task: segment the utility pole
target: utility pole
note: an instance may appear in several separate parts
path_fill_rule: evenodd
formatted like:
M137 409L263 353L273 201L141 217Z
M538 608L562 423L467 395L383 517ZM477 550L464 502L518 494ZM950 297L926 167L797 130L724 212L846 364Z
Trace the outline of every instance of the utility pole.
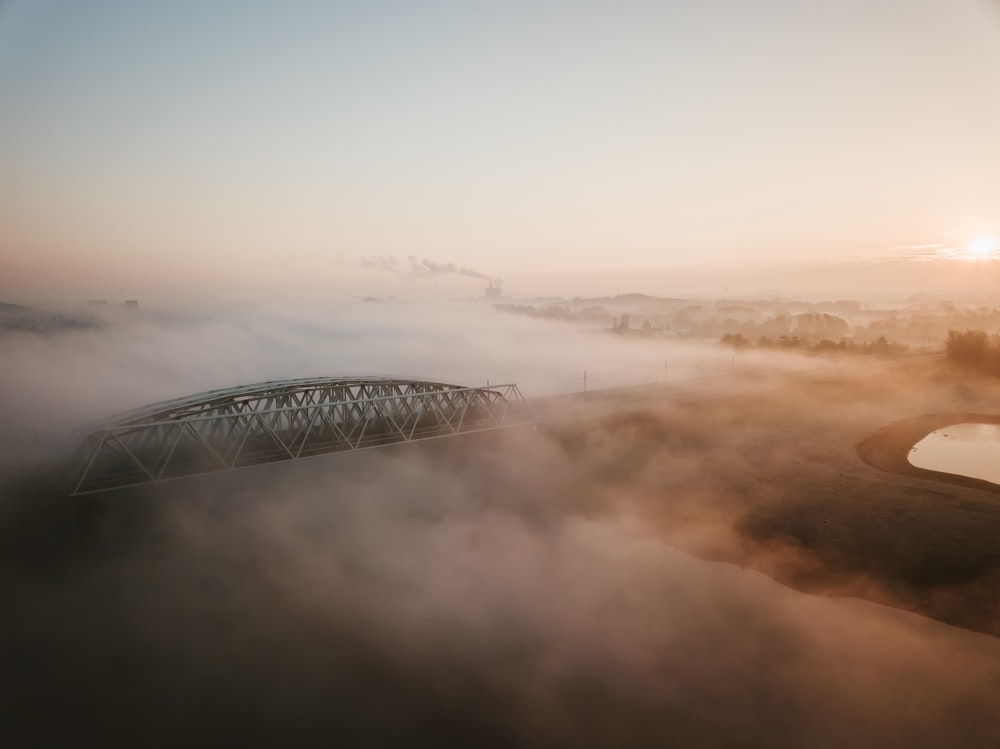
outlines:
M588 371L584 370L583 375L583 392L586 393L587 391L587 372Z

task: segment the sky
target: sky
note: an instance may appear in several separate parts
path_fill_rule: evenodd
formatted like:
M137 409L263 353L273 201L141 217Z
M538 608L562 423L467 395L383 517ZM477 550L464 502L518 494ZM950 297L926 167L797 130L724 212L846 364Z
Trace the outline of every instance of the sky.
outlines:
M124 0L0 0L0 298L70 292L92 295L279 290L338 293L397 288L380 261L455 263L524 289L589 277L594 291L622 292L645 274L680 267L734 267L841 262L903 254L961 255L976 238L1000 237L1000 7L997 0L862 0L666 2L205 2L137 3ZM482 280L454 275L445 289L480 293Z
M441 710L550 745L668 745L694 725L691 743L762 744L781 735L792 745L981 745L995 722L999 648L994 639L858 600L801 595L744 569L687 556L650 536L683 514L694 546L725 560L756 553L715 514L771 507L809 484L795 473L802 455L833 452L820 477L854 461L849 442L826 441L944 404L993 404L992 393L893 376L892 399L882 375L814 359L664 340L632 341L469 305L400 299L371 305L342 295L479 295L490 279L503 279L506 294L677 293L732 289L721 268L761 289L803 290L808 283L899 285L902 267L995 294L1000 276L1000 0L389 1L0 0L0 300L141 298L140 308L93 307L94 325L54 315L52 335L10 333L0 343L0 586L12 596L12 668L0 669L0 687L18 687L14 727L93 740L135 728L175 747L193 726L245 737L257 728L333 726L336 736L424 736ZM473 384L517 381L528 397L667 381L686 397L725 395L718 382L781 387L757 372L765 356L770 372L822 372L865 388L855 401L838 389L823 416L813 390L787 389L742 411L721 396L694 410L588 432L571 422L452 452L379 459L327 474L297 472L218 493L168 494L177 530L108 556L49 552L50 509L14 469L42 458L78 424L148 402L229 385L322 374L396 374ZM259 305L157 307L148 300L181 296L264 296ZM810 439L755 465L766 445L798 429ZM229 521L216 498L241 508ZM265 729L248 739L279 743Z

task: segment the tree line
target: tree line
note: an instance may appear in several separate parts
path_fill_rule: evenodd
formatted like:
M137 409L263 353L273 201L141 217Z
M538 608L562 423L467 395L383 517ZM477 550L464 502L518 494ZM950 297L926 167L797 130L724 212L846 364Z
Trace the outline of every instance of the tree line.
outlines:
M964 368L989 374L1000 375L1000 334L989 334L984 330L964 330L966 331L949 330L946 346L946 353L948 360Z
M859 355L895 355L905 353L910 349L906 344L888 341L884 336L879 336L876 340L860 342L848 339L837 341L829 339L813 340L792 335L782 335L776 338L761 337L755 342L738 333L723 335L718 343L738 349L748 349L746 348L789 350L820 353L841 353Z

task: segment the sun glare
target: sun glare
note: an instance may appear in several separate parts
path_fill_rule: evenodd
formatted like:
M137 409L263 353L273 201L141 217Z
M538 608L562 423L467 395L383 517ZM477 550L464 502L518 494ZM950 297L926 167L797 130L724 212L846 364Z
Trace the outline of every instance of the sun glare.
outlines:
M991 257L997 248L997 243L992 237L986 236L981 236L970 243L967 247L967 256L973 259Z

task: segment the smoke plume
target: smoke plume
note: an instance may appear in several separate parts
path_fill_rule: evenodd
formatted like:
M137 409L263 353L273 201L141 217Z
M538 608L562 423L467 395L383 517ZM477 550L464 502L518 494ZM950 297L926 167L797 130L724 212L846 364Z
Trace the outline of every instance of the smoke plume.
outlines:
M408 266L404 267L394 256L379 256L364 259L361 263L362 267L376 268L400 275L416 278L425 278L443 275L456 275L482 279L498 285L502 283L501 279L492 277L470 268L458 265L452 262L442 263L411 255L407 255Z

